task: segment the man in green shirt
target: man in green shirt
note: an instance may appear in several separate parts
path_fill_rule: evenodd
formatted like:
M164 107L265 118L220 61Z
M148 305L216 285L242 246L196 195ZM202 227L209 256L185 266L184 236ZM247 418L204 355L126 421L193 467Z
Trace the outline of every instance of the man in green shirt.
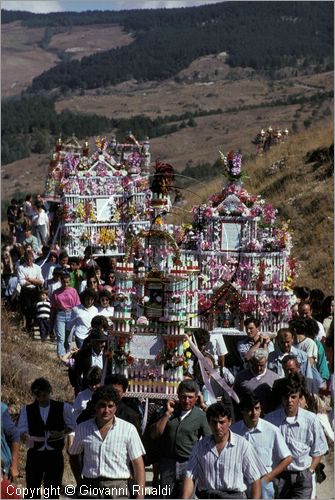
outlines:
M200 437L212 434L211 433L205 414L199 407L195 406L197 400L199 389L196 383L191 380L183 380L178 387L178 401L170 399L167 402L166 408L161 418L151 426L151 438L156 439L161 438L159 444L161 452L159 465L160 471L160 483L161 487L170 486L170 495L166 498L180 498L182 485L185 474L187 462L191 455L193 447Z

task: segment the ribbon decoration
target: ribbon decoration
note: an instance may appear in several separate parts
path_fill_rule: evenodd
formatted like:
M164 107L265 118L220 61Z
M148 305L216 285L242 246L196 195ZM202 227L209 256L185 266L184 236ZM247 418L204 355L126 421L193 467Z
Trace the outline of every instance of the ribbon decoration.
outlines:
M228 394L232 398L239 404L240 401L238 396L235 392L217 372L214 368L212 368L208 362L205 357L201 352L196 345L186 333L185 336L188 341L191 349L197 358L199 362L200 367L202 376L210 396L216 398L214 394L213 390L210 384L210 377L213 377L218 383Z
M145 407L144 411L143 420L141 425L141 429L143 435L147 424L148 417L149 403L149 397L145 398Z

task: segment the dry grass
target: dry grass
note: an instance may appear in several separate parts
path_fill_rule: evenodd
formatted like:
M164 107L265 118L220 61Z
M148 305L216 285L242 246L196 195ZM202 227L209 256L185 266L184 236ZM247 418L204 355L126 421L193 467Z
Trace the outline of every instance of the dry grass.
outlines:
M117 25L90 25L88 26L74 26L68 29L68 31L54 35L52 38L48 48L64 51L70 55L74 59L80 59L85 56L88 56L99 51L108 50L133 43L133 38L129 35L125 33L121 27Z
M44 28L23 29L20 22L1 25L1 88L2 98L17 94L31 85L33 78L57 64L59 60L57 56L41 49L37 44L42 40L44 32Z
M2 400L8 404L13 418L17 419L23 405L33 402L29 386L37 377L46 377L50 382L53 389L52 397L57 400L73 402L73 390L68 380L66 367L57 360L55 344L41 344L39 340L32 340L22 331L18 314L8 312L2 307L1 362L1 372ZM25 474L26 448L21 445L20 454L20 474L16 485L22 487L25 483ZM68 460L68 455L64 452L65 469L63 479L63 484L75 484Z
M41 377L47 378L50 382L53 388L53 398L63 400L73 400L73 390L68 380L66 367L59 362L56 356L56 349L55 344L41 344L39 340L33 340L29 338L27 334L22 331L22 327L17 314L11 313L2 308L2 333L1 337L2 353L1 377L2 389L2 399L10 404L12 412L15 414L19 413L21 406L31 401L30 386L34 379Z
M290 220L290 225L293 232L293 245L292 253L297 259L300 265L299 285L322 288L326 294L333 294L333 202L334 196L333 178L325 176L325 170L331 166L331 159L317 168L315 163L306 163L306 154L320 148L329 148L333 141L333 123L329 120L316 129L304 131L292 137L284 144L279 147L273 147L269 153L250 162L244 163L244 169L251 178L245 181L245 188L255 194L262 194L267 202L272 204L279 209L279 217L283 220ZM224 177L217 177L202 186L198 185L194 190L196 195L190 192L184 192L187 203L182 209L188 211L192 205L199 204L199 200L204 201L208 198L208 194L219 191L223 185ZM267 171L271 164L281 158L286 158L286 167L270 176Z

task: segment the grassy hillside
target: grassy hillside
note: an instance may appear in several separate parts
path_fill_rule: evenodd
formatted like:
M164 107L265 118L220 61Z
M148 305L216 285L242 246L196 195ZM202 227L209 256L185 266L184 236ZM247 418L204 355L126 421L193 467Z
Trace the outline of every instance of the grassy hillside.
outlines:
M322 288L327 294L333 293L333 248L334 242L333 209L334 191L333 178L334 164L333 141L333 122L321 122L318 127L300 132L280 146L275 146L265 155L243 163L244 169L250 178L245 181L245 188L253 194L260 194L279 210L279 217L284 221L289 220L293 235L293 246L292 253L298 260L300 267L299 285ZM219 191L224 182L224 177L217 177L211 181L194 185L183 192L187 201L181 210L175 209L174 220L178 222L189 220L191 215L188 211L190 207L207 199L210 194ZM283 165L276 169L273 164L283 159Z

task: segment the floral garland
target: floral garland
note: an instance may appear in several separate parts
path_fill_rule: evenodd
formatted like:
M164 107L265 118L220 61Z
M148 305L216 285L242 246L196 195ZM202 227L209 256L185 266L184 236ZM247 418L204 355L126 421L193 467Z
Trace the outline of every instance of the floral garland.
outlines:
M114 347L112 351L110 351L110 355L115 363L120 366L127 366L132 365L134 364L136 360L131 354L128 348L128 344L126 340L122 338L118 338L116 346Z
M184 354L179 354L179 347L177 344L176 340L168 339L166 342L165 347L160 351L156 357L156 363L163 365L166 370L172 370L184 365L186 359Z

